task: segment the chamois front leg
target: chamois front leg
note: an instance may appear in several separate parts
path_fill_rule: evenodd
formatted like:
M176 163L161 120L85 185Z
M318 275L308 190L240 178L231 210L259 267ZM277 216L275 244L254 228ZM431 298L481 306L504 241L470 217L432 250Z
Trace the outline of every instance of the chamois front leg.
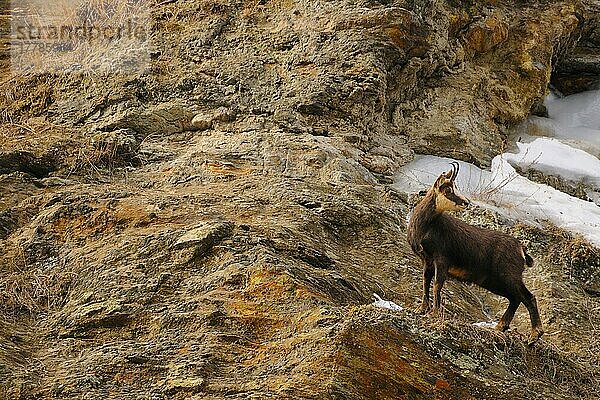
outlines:
M434 292L434 298L433 307L430 312L430 315L435 316L439 316L441 313L441 291L443 287L444 283L446 279L449 266L447 262L444 258L439 258L434 260L435 273L434 278L433 288Z
M425 314L431 309L430 300L430 290L431 282L434 276L435 271L431 263L424 260L423 263L423 287L422 302L420 306L417 311L421 314Z
M520 300L510 297L509 300L509 305L507 309L496 326L496 329L502 332L506 331L509 327L514 317L515 312L520 304Z

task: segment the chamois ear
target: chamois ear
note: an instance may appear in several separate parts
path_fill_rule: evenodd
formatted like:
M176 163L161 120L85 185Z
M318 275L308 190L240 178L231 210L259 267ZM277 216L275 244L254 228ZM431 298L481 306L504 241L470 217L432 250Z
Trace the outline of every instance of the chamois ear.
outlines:
M434 184L433 187L436 189L440 187L443 182L447 180L446 173L442 173L437 179Z
M454 172L453 168L452 170L442 173L437 179L434 185L435 188L439 187L442 184L446 181L449 180L451 180Z

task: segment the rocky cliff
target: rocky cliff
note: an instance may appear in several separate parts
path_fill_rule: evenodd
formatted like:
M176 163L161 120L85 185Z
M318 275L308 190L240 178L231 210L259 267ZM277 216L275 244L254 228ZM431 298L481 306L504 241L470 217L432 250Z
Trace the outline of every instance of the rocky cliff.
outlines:
M522 340L530 322L520 308L512 332L503 334L471 324L502 313L506 301L473 287L450 283L445 291L446 309L443 319L430 319L413 314L420 297L420 265L405 241L408 197L389 188L394 172L418 153L448 155L484 166L503 149L510 128L539 104L550 80L570 86L582 73L576 54L593 66L599 4L575 1L341 0L178 0L152 4L151 63L139 73L24 73L3 75L0 96L0 399L234 399L295 398L318 399L598 399L600 256L596 248L555 228L540 230L506 221L488 212L473 210L464 216L472 222L508 231L527 243L537 263L524 277L538 299L547 335L531 348ZM402 306L402 311L382 310L371 305L373 292Z

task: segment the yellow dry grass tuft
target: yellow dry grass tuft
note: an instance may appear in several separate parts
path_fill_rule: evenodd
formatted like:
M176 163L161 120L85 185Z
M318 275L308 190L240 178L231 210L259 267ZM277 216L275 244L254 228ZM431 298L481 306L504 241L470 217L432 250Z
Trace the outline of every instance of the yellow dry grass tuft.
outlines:
M101 71L114 71L144 68L148 60L148 49L149 29L151 25L151 7L153 3L148 0L102 0L84 1L61 0L49 2L32 1L27 13L15 14L13 29L17 33L11 45L11 53L13 73L27 75L50 72L55 73L63 73L67 71L78 71L86 73Z

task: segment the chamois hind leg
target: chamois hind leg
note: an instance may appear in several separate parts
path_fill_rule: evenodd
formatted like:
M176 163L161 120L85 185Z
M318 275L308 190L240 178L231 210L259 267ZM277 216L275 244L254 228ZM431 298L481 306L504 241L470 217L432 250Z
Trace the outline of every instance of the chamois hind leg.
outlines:
M521 284L520 288L521 300L528 310L530 316L531 326L531 332L529 342L531 344L537 341L544 333L542 326L540 317L535 296L526 288L524 284Z
M496 326L496 329L502 332L506 331L508 329L517 309L521 302L513 297L509 298L509 305L507 309Z
M432 278L433 280L435 270L434 269L430 262L424 261L423 264L423 293L421 306L418 308L417 312L424 314L428 312L431 308L430 301L430 289Z
M429 313L434 316L438 316L441 312L441 291L447 276L448 264L444 258L439 258L434 261L435 273L433 281L434 298L433 307Z

